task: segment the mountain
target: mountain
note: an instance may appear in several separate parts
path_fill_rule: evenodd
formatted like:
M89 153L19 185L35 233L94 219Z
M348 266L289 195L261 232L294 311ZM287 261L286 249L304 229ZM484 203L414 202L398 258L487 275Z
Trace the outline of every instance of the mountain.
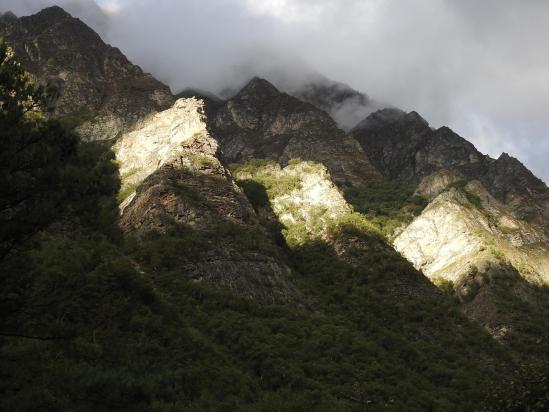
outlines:
M504 153L497 160L482 154L470 143L446 127L434 130L415 112L406 113L393 109L386 109L374 113L358 124L351 132L374 161L375 165L388 179L413 183L417 193L430 201L421 214L394 234L393 245L399 252L436 283L448 282L463 304L465 312L497 337L504 338L508 335L528 335L523 326L523 313L534 313L542 319L547 317L549 298L546 286L549 279L549 235L547 214L549 210L549 188L517 160ZM533 335L537 338L539 329Z
M266 158L275 160L284 165L293 157L324 163L337 183L354 185L361 180L379 175L357 142L338 128L335 122L323 111L290 95L281 92L265 79L254 78L235 96L227 101L216 113L211 126L213 132L218 139L227 162L240 162L256 158Z
M373 160L374 165L389 179L418 184L421 179L442 168L450 170L467 179L479 179L497 199L510 207L522 218L546 227L549 220L549 188L517 160L504 153L496 160L482 154L469 142L445 126L433 131L424 119L415 112L405 113L397 109L385 109L374 113L355 126L351 133Z
M9 25L13 23L17 20L17 16L12 12L8 11L3 13L0 12L0 27L4 27Z
M347 86L313 80L300 91L289 92L255 76L227 101L193 88L172 96L168 88L127 61L118 50L104 44L97 34L56 6L29 17L1 16L0 29L26 69L41 83L54 79L61 88L52 116L20 117L18 137L46 129L66 138L44 140L45 149L59 141L73 143L68 163L50 162L56 173L36 170L38 179L26 174L0 173L0 178L29 192L27 181L39 181L49 189L50 175L62 180L55 198L60 211L0 260L0 308L5 315L0 322L0 409L14 411L43 410L339 411L360 410L462 411L475 410L546 410L549 343L547 187L518 161L505 154L493 160L448 128L432 129L418 113L389 109L373 112L346 133L330 115L351 101L366 109L373 102ZM0 212L0 227L12 222L13 208ZM43 162L53 150L29 151ZM44 215L53 207L44 199ZM2 127L11 117L1 116Z
M183 254L170 264L177 266L180 275L221 288L233 290L240 295L262 302L285 301L296 295L296 289L292 284L291 271L271 236L261 225L251 205L219 160L218 143L208 134L202 99L178 99L172 108L157 114L143 123L140 127L122 136L115 145L116 156L121 165L122 189L123 201L120 225L124 233L142 236L154 231L166 234L174 231L180 242L187 236L196 249L193 254Z
M364 93L358 91L346 84L332 80L306 67L293 64L288 68L283 65L261 72L261 78L266 79L278 89L300 100L311 104L329 114L336 122L339 128L347 132L369 114L383 107L377 102ZM220 95L227 99L234 97L251 79L247 79L240 87L232 87L222 90Z
M7 23L0 23L0 34L13 48L20 61L37 82L45 84L52 84L58 88L59 95L52 104L56 115L61 117L70 126L78 126L79 133L86 139L112 139L147 115L167 108L173 104L174 99L168 87L164 85L128 61L118 49L105 44L97 34L80 20L73 17L59 7L54 6L45 9L34 15L17 19L12 14Z

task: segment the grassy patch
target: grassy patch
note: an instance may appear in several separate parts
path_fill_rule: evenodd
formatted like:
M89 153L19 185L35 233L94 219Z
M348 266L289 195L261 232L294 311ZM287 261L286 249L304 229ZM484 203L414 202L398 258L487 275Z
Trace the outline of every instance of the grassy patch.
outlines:
M475 207L480 210L484 210L481 199L479 196L469 191L465 191L465 194L468 201Z
M216 162L212 157L203 155L189 154L184 155L189 159L192 163L200 168L205 168L212 167L216 166Z
M120 191L117 196L117 200L118 204L120 204L126 200L132 193L136 191L137 187L142 183L140 180L139 182L135 182L127 185L122 189Z
M294 190L301 188L301 177L297 174L282 173L277 163L271 160L257 159L253 159L242 165L238 164L234 164L230 166L232 174L241 180L248 182L248 189L250 189L250 181L253 181L265 188L267 194L270 199L283 195L289 194ZM292 166L295 166L302 161L298 159L292 159ZM264 200L257 198L261 202Z
M445 189L445 192L453 188L459 191L464 194L469 203L471 205L483 212L486 212L482 204L482 201L480 197L465 188L469 182L466 180L461 179L456 181L449 184ZM466 205L467 208L469 205Z
M84 123L93 119L97 115L94 111L84 109L76 112L61 116L57 119L62 126L65 130L72 131Z
M414 187L396 182L391 182L379 179L380 180L372 180L367 182L359 188L350 188L345 191L345 195L350 204L352 204L356 211L364 214L384 235L389 236L393 234L397 228L409 222L416 216L420 214L427 204L427 200L423 197L414 195Z

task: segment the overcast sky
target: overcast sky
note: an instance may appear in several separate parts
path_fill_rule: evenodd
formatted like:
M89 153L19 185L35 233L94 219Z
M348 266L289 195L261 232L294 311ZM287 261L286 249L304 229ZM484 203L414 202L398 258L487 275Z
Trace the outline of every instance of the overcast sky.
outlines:
M474 143L478 149L497 158L503 150L518 158L540 177L549 183L549 1L540 0L185 0L40 0L0 0L0 9L12 9L18 16L35 12L45 5L57 3L98 30L106 41L119 48L133 61L178 91L185 87L197 87L216 92L240 82L242 78L273 67L282 68L298 80L311 70L315 70L330 78L346 83L378 100L409 110L416 110L435 127L447 125Z

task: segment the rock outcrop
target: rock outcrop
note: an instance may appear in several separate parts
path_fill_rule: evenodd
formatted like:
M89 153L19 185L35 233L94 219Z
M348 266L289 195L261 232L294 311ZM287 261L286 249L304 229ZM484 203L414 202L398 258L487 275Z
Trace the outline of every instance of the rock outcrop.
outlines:
M218 139L227 162L244 162L253 158L273 159L283 166L292 158L315 161L326 166L335 182L350 185L358 184L365 179L379 176L358 143L338 128L336 124L326 113L310 104L301 101L287 94L279 92L272 84L262 79L254 78L234 97L227 101L218 111L211 124L212 131Z
M150 118L138 128L122 136L115 149L123 176L123 189L128 197L124 200L120 225L126 234L142 238L157 233L189 242L195 246L196 252L192 256L182 255L178 261L171 263L181 275L219 288L231 290L239 295L264 303L286 301L295 298L297 292L291 281L291 272L269 233L264 230L247 198L233 182L230 174L220 162L217 142L208 134L202 100L190 99L179 99L173 107Z
M292 249L306 248L310 245L320 241L334 250L340 260L360 270L367 268L372 271L380 288L384 288L388 299L408 298L413 299L430 298L439 299L439 292L421 273L414 270L382 237L378 230L361 214L354 212L332 180L326 167L315 162L292 159L286 167L282 167L273 161L254 161L241 165L233 165L233 174L244 187L250 187L250 181L264 188L269 200L261 202L269 207L258 208L265 219L272 219L271 213L275 215L288 246ZM386 262L392 269L378 273L374 265L381 260Z
M547 243L549 239L543 231L515 217L512 212L489 194L479 181L466 182L462 180L455 180L440 191L421 214L394 240L395 247L399 251L419 269L432 278L441 277L448 280L456 281L470 270L471 266L482 260L504 259L519 268L523 268L524 274L532 281L539 284L549 281L549 273L544 270L549 262L549 254L543 263L529 253Z
M510 333L529 333L519 331L520 316L517 312L517 304L543 314L549 302L549 295L543 292L545 285L549 284L549 237L540 227L517 218L511 208L502 204L489 193L479 181L464 181L452 173L442 170L422 180L417 191L432 199L426 209L393 240L394 247L435 283L441 285L450 284L463 303L465 312L473 319L480 323L496 337L503 338Z
M430 202L420 215L402 229L393 241L394 248L434 282L444 288L450 287L462 302L465 313L497 338L514 339L534 339L535 333L531 337L519 313L523 312L546 316L549 299L546 288L549 283L549 188L517 160L504 153L497 160L481 154L472 144L445 127L434 130L415 112L406 113L395 109L385 109L374 113L357 125L351 132L369 155L377 169L388 179L417 185L416 194L423 196Z
M353 129L351 133L360 143L371 158L374 164L388 179L414 183L418 183L424 177L442 168L457 169L467 166L479 164L484 156L475 149L473 145L450 130L444 127L436 130L431 129L426 121L416 112L405 113L397 109L384 109L370 115Z
M119 171L122 179L122 192L128 195L147 177L169 161L177 158L181 152L181 144L196 136L207 133L205 123L202 117L203 111L203 102L190 97L190 99L178 99L173 107L154 115L140 127L133 131L122 135L114 146L117 159L120 163Z
M53 6L45 9L34 15L17 19L10 15L8 19L4 15L0 24L0 34L14 50L25 69L40 83L55 85L59 91L59 97L53 102L55 116L66 119L85 139L96 140L111 139L129 128L145 116L170 107L174 100L169 88L141 70L138 66L131 64L119 50L104 43L96 33L79 19L73 17L58 6Z

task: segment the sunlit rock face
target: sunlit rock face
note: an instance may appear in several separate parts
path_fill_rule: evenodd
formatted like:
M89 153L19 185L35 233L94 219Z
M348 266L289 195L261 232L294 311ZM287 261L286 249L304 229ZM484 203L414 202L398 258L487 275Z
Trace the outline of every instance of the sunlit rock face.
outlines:
M178 100L173 107L150 118L135 130L121 137L116 147L117 157L121 170L128 173L124 188L132 188L132 184L139 183L135 193L125 200L120 221L121 228L128 235L142 238L153 232L169 236L173 235L196 243L197 250L195 256L181 256L178 262L170 262L183 276L221 288L231 290L241 296L263 303L270 303L295 299L298 294L291 280L291 272L271 237L259 223L258 217L245 196L232 179L229 173L218 159L219 152L217 142L207 132L202 100L191 98ZM139 171L130 174L137 166Z
M316 238L325 238L328 226L335 219L353 211L332 181L326 168L313 162L294 159L284 168L274 162L270 162L250 172L245 168L237 168L235 177L240 180L253 180L274 182L274 189L268 190L270 207L283 227L291 229L298 226L303 229L300 233L300 238L288 239L288 241L297 243Z
M477 222L476 219L480 217L480 213L471 213L463 204L467 200L453 190L441 195L426 208L422 215L413 221L394 241L395 248L399 251L420 270L430 277L442 276L453 281L457 280L461 274L467 271L470 260L480 252L482 241L475 234L479 222L482 226L483 220Z
M69 116L82 137L94 140L111 139L132 126L135 122L149 114L165 109L172 105L174 100L168 87L158 81L135 65L131 64L119 50L104 43L94 31L78 19L74 18L59 7L54 6L45 9L34 15L17 19L10 19L8 23L0 24L0 33L14 49L18 59L26 70L39 82L52 84L58 88L60 94L52 104L55 108L55 115L62 118Z
M114 147L117 159L120 163L120 173L122 180L122 191L141 182L148 176L167 162L176 158L181 151L181 144L198 135L202 136L207 134L205 120L203 114L203 103L195 98L177 100L173 107L154 115L140 127L133 131L125 134L120 137Z
M325 112L311 105L279 91L270 83L262 79L254 78L234 97L229 100L219 110L211 123L211 127L219 141L224 154L228 162L242 162L254 158L263 158L272 159L284 166L292 157L315 161L326 166L335 182L340 183L357 184L365 178L379 175L358 143L338 128L335 122Z
M501 203L490 194L479 181L466 182L450 172L440 171L423 179L419 185L417 191L433 199L426 209L394 239L394 248L437 284L450 281L457 295L464 304L464 310L470 317L484 325L487 330L499 339L514 331L518 321L517 304L540 312L549 302L549 296L541 290L544 286L549 284L549 238L543 229L518 218L511 208Z
M511 209L492 197L480 182L457 180L456 175L438 172L433 176L426 177L418 187L418 192L432 194L439 192L425 209L394 241L395 248L428 276L432 278L442 278L455 281L470 270L470 266L478 261L494 257L506 260L515 266L524 276L537 283L549 282L549 273L546 269L549 262L549 254L544 258L539 258L543 250L547 250L549 239L546 233L539 227L517 218ZM450 181L446 187L440 190L442 181ZM431 187L428 182L434 183Z
M483 155L470 143L447 128L433 129L415 112L406 113L395 109L385 109L369 115L350 132L362 146L378 170L388 179L417 184L416 193L429 200L428 207L393 239L394 248L434 282L446 288L450 285L453 292L461 301L466 315L481 324L496 338L507 339L511 336L520 336L527 340L530 332L521 330L521 313L532 313L542 317L548 316L549 298L546 287L549 282L549 189L518 161L504 153L497 160Z

